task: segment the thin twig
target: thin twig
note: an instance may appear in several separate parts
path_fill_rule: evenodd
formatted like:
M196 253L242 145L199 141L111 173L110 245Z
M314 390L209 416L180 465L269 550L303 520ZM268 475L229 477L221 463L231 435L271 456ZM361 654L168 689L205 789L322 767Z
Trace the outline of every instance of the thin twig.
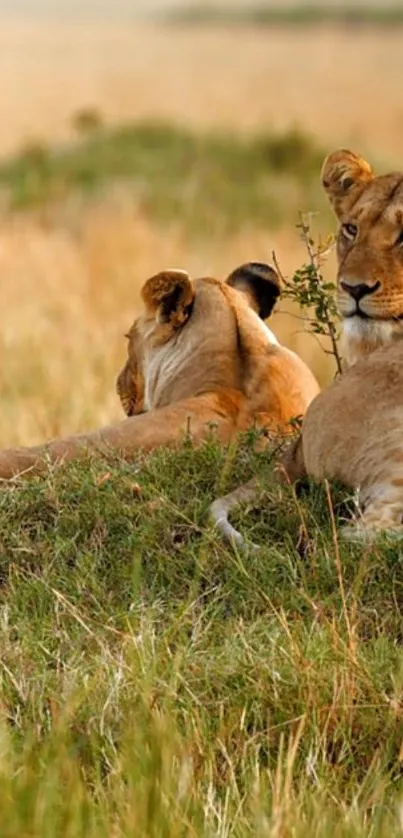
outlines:
M292 280L287 279L282 271L274 250L271 256L284 290L284 296L296 301L302 310L306 308L310 312L314 305L316 321L311 312L306 318L307 330L316 337L321 334L327 336L330 341L331 349L327 350L322 347L324 352L334 357L338 374L342 373L342 361L338 347L338 332L336 322L336 312L329 285L325 285L321 271L321 266L333 247L333 243L324 247L320 244L316 247L310 235L310 216L300 214L300 223L297 225L301 232L301 237L308 255L308 262L294 274Z
M277 273L281 281L281 282L284 286L288 286L289 284L287 280L283 274L278 261L277 258L275 251L272 251L272 259Z
M301 222L300 226L302 239L306 247L311 264L316 274L319 289L323 281L320 268L321 268L319 252L314 250L310 234L310 228L306 223L301 213L300 218ZM329 336L332 346L332 350L335 360L338 374L342 373L342 361L338 350L337 337L337 331L329 310L328 302L324 293L323 298L323 305L324 317L327 327ZM324 251L322 257L323 259L327 251Z

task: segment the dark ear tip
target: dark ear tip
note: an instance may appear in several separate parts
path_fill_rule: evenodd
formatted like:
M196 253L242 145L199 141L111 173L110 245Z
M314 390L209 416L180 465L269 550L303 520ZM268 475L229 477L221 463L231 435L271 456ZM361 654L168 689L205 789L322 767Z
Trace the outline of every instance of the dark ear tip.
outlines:
M227 282L230 285L240 280L251 281L260 281L267 282L278 289L278 293L280 293L280 280L276 271L267 263L251 261L252 262L245 263L234 270L228 277Z
M280 295L281 289L280 277L272 267L266 263L260 262L248 262L235 269L226 280L227 284L239 290L248 290L250 296L254 301L254 306L259 315L262 319L266 319L271 313L277 300Z

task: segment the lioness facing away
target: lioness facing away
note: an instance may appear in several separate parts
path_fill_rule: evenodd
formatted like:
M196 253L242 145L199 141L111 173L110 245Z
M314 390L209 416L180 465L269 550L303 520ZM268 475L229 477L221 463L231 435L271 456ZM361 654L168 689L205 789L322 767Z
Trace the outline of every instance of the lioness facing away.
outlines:
M266 264L253 262L239 267L223 282L210 277L192 280L186 272L175 270L164 271L149 279L142 288L143 311L129 332L128 360L117 381L117 388L128 419L120 423L91 433L59 439L37 447L0 451L0 478L9 478L23 473L43 471L49 462L69 461L84 456L87 451L113 452L129 459L137 449L150 450L160 446L179 442L187 430L196 442L204 438L213 424L221 441L227 442L237 433L256 424L265 426L274 433L286 431L289 423L295 416L302 415L320 388L309 369L297 355L280 345L264 321L271 313L280 291L277 273Z
M403 173L375 176L369 164L348 150L341 150L330 155L325 161L322 171L322 183L340 224L337 237L338 276L337 281L338 306L341 314L344 351L347 369L313 400L303 420L301 435L286 451L280 464L291 482L309 476L317 480L334 479L352 488L359 488L360 516L342 529L343 536L352 539L373 539L379 532L387 531L395 535L403 535L403 186ZM242 542L242 537L229 525L228 512L239 503L253 498L257 490L252 482L214 503L211 514L226 537Z

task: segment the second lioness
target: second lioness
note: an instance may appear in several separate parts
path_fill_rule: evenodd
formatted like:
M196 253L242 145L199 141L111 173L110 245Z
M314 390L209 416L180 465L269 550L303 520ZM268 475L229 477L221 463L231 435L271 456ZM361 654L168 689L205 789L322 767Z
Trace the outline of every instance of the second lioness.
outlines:
M313 400L304 417L301 435L286 452L280 464L291 482L309 475L316 480L335 479L354 489L359 487L361 511L356 521L343 528L344 537L371 539L382 531L403 537L403 172L377 176L366 161L347 150L340 150L326 158L322 171L322 184L340 223L337 240L338 276L338 304L342 320L344 353L348 367L339 378ZM256 487L251 483L213 504L212 514L223 534L229 538L242 541L241 537L229 524L227 515L235 505L256 495Z
M84 457L88 451L114 452L129 459L140 449L149 451L160 446L179 444L187 430L195 442L203 440L214 424L219 439L226 443L240 433L256 425L264 426L273 434L289 430L290 419L303 414L320 388L310 370L298 356L279 343L264 321L271 313L280 292L279 280L275 271L266 264L253 262L238 267L224 282L212 277L191 278L185 271L163 270L146 281L141 292L143 308L129 332L128 359L118 378L118 392L128 417L125 421L85 434L57 439L33 448L10 449L0 452L0 479L47 470L49 463L60 463Z

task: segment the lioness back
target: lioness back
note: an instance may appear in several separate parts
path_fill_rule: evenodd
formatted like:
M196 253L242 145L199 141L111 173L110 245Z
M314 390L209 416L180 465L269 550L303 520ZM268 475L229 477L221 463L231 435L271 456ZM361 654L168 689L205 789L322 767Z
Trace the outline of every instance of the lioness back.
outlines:
M59 439L31 449L16 449L0 452L0 477L7 478L21 473L46 470L48 463L77 459L86 455L87 451L112 451L128 459L138 450L150 451L159 446L179 444L185 434L190 434L195 443L205 439L213 426L221 442L229 442L240 432L255 426L262 426L272 434L288 432L293 417L303 414L320 388L307 366L294 354L280 345L263 321L270 316L280 292L279 278L271 266L253 261L237 268L223 281L207 276L194 280L184 270L165 270L149 278L142 287L143 308L128 334L128 358L117 379L117 388L127 419L123 422L85 434Z
M215 392L236 394L243 403L238 422L238 428L247 428L254 422L283 428L292 418L303 415L307 407L319 390L316 380L306 364L294 353L280 345L263 319L270 314L279 292L278 278L272 269L259 263L252 263L235 270L225 282L209 277L192 280L184 273L166 272L148 280L143 290L145 312L136 320L129 334L128 360L118 379L118 391L126 411L130 416L136 411L136 401L130 388L144 392L142 409L153 411L188 398ZM144 383L139 386L139 376Z

